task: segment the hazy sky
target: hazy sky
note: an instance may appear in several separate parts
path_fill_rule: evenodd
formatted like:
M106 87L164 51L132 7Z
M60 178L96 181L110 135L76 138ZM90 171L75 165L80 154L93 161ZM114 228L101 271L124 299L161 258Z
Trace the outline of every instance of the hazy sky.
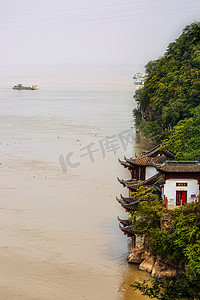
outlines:
M151 59L155 59L164 53L168 44L179 36L186 25L200 20L200 0L105 0L9 0L0 0L0 38L1 42L0 53L0 64L2 68L9 66L10 70L16 65L27 66L34 64L47 67L66 64L111 64L144 65Z

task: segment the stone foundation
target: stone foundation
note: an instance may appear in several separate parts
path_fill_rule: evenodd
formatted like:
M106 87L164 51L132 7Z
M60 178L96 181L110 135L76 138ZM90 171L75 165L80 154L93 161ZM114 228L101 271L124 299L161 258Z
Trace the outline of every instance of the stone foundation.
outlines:
M160 256L156 258L149 253L150 252L145 251L144 247L138 247L133 249L131 253L128 257L128 262L130 263L139 264L139 269L143 271L146 271L152 274L150 275L155 278L171 278L175 276L179 273L181 272L181 270L174 267L161 260Z
M177 270L174 268L161 261L160 257L159 259L158 257L153 267L152 271L151 276L155 278L168 278L175 277L177 274Z
M130 254L129 256L128 254L128 261L129 263L140 264L143 260L142 255L143 257L144 251L144 247L137 247L135 248L134 248Z
M154 256L153 256L148 252L145 251L143 254L142 258L145 259L140 263L139 268L141 270L146 271L150 273L151 273L154 266L155 261L154 260Z

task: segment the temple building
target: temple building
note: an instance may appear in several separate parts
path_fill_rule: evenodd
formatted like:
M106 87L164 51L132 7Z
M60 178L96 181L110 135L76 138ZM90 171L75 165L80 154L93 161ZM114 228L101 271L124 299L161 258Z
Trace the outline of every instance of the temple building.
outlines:
M186 203L191 203L197 200L197 196L199 195L200 173L200 161L166 161L161 165L155 164L154 165L157 170L162 176L164 180L162 190L162 197L164 204L167 209L172 209L176 207L180 206Z
M171 160L169 159L174 159L174 154L164 149L162 149L162 145L158 145L149 151L144 152L139 157L128 159L124 157L125 161L121 161L119 158L119 161L124 167L129 169L131 173L131 179L136 181L143 180L147 180L156 174L157 174L157 170L153 164L162 164L166 159Z
M191 203L197 200L199 195L200 175L200 161L174 161L174 154L162 148L162 145L159 145L149 151L145 152L139 157L128 159L126 157L124 161L118 160L122 165L130 171L131 175L131 179L127 180L119 179L118 180L123 186L128 188L130 193L131 192L137 191L138 187L145 186L148 188L137 196L124 197L116 198L123 208L128 212L137 210L140 202L143 201L142 196L147 193L156 193L163 202L164 207L170 210L183 205L186 203ZM136 240L137 233L135 231L134 225L127 220L118 219L120 223L120 228L126 235L135 239Z
M162 164L166 159L170 160L174 159L174 154L164 149L162 149L162 145L158 145L149 151L145 152L144 151L140 157L139 157L128 159L125 156L125 161L118 160L126 169L127 167L131 174L131 179L129 180L122 180L118 178L118 181L124 186L128 187L130 191L135 191L141 186L148 185L146 186L151 186L155 184L158 180L160 175L156 168L155 169L155 164Z

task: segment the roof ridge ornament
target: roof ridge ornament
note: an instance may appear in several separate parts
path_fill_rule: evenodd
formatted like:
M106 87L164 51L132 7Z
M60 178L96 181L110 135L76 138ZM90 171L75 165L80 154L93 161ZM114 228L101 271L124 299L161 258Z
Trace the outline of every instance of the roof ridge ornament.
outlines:
M122 161L118 158L119 163L122 163Z

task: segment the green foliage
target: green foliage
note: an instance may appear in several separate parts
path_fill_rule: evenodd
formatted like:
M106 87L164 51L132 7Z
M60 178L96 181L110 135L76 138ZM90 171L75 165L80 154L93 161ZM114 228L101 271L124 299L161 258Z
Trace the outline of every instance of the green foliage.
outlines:
M169 300L188 299L195 300L200 299L199 287L199 283L195 281L190 281L186 276L182 275L176 277L172 279L156 279L149 281L137 282L133 285L130 286L132 286L134 290L138 290L144 295L149 296L149 298L152 298L162 300Z
M135 200L138 199L142 201L143 200L148 200L150 196L151 197L153 196L150 194L155 194L156 190L155 188L146 186L142 186L138 188L137 191L133 192L130 193L131 197ZM157 179L157 180L161 178L161 177L160 175Z
M196 160L200 155L200 22L185 27L181 36L175 41L170 43L164 56L155 61L150 61L146 66L148 76L143 87L136 92L134 97L138 105L138 109L134 111L134 115L137 120L136 124L147 138L154 139L157 141L163 140L164 147L171 151L175 154L177 160ZM167 215L155 193L151 196L152 190L147 193L143 189L143 195L133 195L134 198L140 197L143 201L140 203L138 211L132 214L132 220L138 231L144 234L146 247L155 257L159 256L175 264L179 264L185 267L182 275L169 280L154 280L150 282L136 283L132 287L141 291L143 295L148 295L149 297L163 300L190 299L200 299L200 203L187 204L175 210ZM168 224L164 229L162 220L167 218Z
M192 113L192 118L187 118L181 121L170 131L169 135L169 139L168 139L163 142L165 146L164 147L171 150L171 151L175 153L177 161L178 160L196 160L199 156L200 158L200 104L199 106L192 110L191 115Z
M136 122L137 125L147 138L153 138L159 141L166 137L171 138L171 130L183 120L187 121L191 118L194 118L193 113L193 109L200 105L200 23L193 23L189 26L186 26L181 36L174 42L170 43L164 56L155 61L150 61L146 66L146 71L148 72L148 76L143 87L136 92L134 97L138 105L141 116L140 120ZM197 156L195 148L192 157ZM191 137L196 138L196 136L191 132ZM186 143L189 144L190 140Z
M136 101L137 103L138 101L139 106L141 111L146 109L148 105L148 100L146 92L144 88L142 88L137 90L136 91L134 97Z
M135 124L137 128L138 127L140 123L142 118L142 114L141 114L140 110L139 110L135 108L133 111L133 115L135 120Z
M142 123L140 127L140 128L142 131L145 137L150 139L155 140L159 139L162 132L160 127L158 123L152 119L151 119L149 120L147 121L149 122Z
M151 71L159 64L159 60L153 60L155 61L150 61L146 64L145 68L147 73L150 74Z
M170 217L173 225L166 231L161 230L159 227L151 231L151 235L148 237L152 253L155 255L158 255L169 260L176 261L182 261L186 266L186 272L188 276L192 276L191 270L191 266L195 266L195 276L200 276L200 202L197 203L187 204L182 207L177 209L172 212Z
M136 282L133 286L134 289L140 290L143 295L147 295L151 298L155 298L163 300L180 299L184 298L189 299L200 299L200 202L187 204L170 212L167 213L168 220L170 220L170 225L166 230L161 229L161 217L166 216L166 212L161 207L158 201L148 194L149 199L151 199L149 207L146 201L141 204L137 213L134 214L134 222L145 236L146 242L151 253L156 257L158 256L172 263L181 265L185 267L184 273L180 276L167 280L154 280L149 283L145 282Z
M141 187L135 192L131 193L133 199L140 199L140 203L137 211L131 213L132 218L135 226L140 233L146 234L151 230L160 226L160 220L164 210L162 202L159 198L159 197L155 192L155 188Z
M193 276L191 270L195 271L194 280L196 276L200 276L200 202L194 203L188 203L170 212L165 212L162 202L157 194L155 194L155 188L141 187L136 192L130 193L134 200L141 200L137 211L131 213L131 217L138 232L144 234L153 255L162 257L174 262L179 261L183 262L186 266L186 272L189 277ZM169 222L168 230L161 229L162 218L166 216Z

